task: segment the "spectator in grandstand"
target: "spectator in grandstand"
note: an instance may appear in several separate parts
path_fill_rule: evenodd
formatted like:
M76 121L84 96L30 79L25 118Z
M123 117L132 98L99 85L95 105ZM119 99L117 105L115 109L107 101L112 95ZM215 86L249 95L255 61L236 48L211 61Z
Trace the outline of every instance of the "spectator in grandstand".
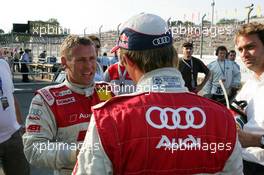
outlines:
M236 56L236 51L234 50L230 50L228 53L228 58L231 62L232 60L235 65L236 66L237 66L240 71L240 66L235 62Z
M28 77L29 69L29 65L28 65L30 62L30 57L29 53L30 51L29 49L25 49L25 51L22 55L20 59L21 65L22 81L23 82L28 82L30 81Z
M28 115L26 121L26 133L23 135L24 149L25 154L29 162L34 165L41 167L47 167L53 169L58 175L67 175L71 174L73 168L82 142L84 139L88 125L89 125L91 113L91 106L110 98L112 94L106 90L107 84L94 82L94 76L96 69L96 51L94 43L89 38L72 35L69 35L64 41L61 46L61 64L65 67L67 76L65 81L58 85L52 85L38 90L32 100Z
M208 80L210 76L210 71L204 63L199 59L192 56L193 50L193 43L189 42L185 42L182 46L183 56L184 57L179 60L179 69L182 75L185 82L185 86L189 89L189 91L197 93L202 89ZM198 73L202 73L206 75L205 76L202 82L198 85L197 84Z
M133 81L130 77L124 65L122 60L119 60L118 62L109 66L104 73L104 81L109 82L111 83L113 88L112 89L116 95L131 93L135 91L136 87ZM119 51L117 46L111 50L111 53L115 52L116 54L116 51L118 56L119 52Z
M242 174L242 163L241 150L236 133L236 126L233 118L228 109L203 97L188 92L180 72L174 67L178 60L177 53L173 45L173 39L166 21L156 15L142 13L131 18L122 24L118 45L120 49L120 57L130 76L137 84L137 93L117 96L110 100L93 108L93 112L84 145L81 150L73 173L78 175L93 174L103 175L112 174L153 174L157 175L217 173L223 175ZM208 147L198 148L200 144ZM212 146L217 149L211 151ZM209 149L208 144L212 144ZM216 145L225 147L220 148Z
M217 59L209 64L208 67L211 71L211 75L204 88L204 96L205 96L214 100L225 103L225 100L223 91L220 85L219 81L220 79L223 83L225 88L230 99L233 98L240 86L241 76L240 71L234 63L226 58L227 54L227 50L225 46L220 46L216 49L216 53Z
M247 106L245 112L247 116L247 122L242 129L238 130L238 136L243 148L242 150L242 154L244 161L244 175L260 175L264 174L264 114L264 57L264 24L253 22L255 23L249 23L244 25L239 28L235 36L235 43L236 47L240 54L240 56L245 65L249 70L253 71L252 77L248 79L235 99L240 100L246 100L248 105Z

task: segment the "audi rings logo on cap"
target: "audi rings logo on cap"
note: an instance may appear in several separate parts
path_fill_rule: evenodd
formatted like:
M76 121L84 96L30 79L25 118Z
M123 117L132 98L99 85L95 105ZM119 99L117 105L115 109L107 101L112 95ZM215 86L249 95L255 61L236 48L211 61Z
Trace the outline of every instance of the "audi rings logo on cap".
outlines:
M165 36L157 38L156 38L152 41L153 45L155 45L156 46L165 44L170 43L171 39L169 36Z
M203 127L205 125L206 121L206 117L205 112L201 109L197 107L193 107L189 109L187 108L181 107L177 109L168 108L168 107L163 109L159 107L155 106L153 106L148 109L146 113L146 119L148 123L149 124L153 127L157 129L161 129L166 128L171 130L176 129L186 129L190 128L199 129ZM159 113L159 117L160 123L156 124L150 114L154 111L158 111ZM185 112L185 120L186 120L185 124L182 124L181 119L180 112ZM170 126L168 122L169 121L169 117L168 112L172 113L171 118L172 123ZM201 122L195 122L195 118L198 118L196 117L201 117ZM200 115L194 115L195 110Z

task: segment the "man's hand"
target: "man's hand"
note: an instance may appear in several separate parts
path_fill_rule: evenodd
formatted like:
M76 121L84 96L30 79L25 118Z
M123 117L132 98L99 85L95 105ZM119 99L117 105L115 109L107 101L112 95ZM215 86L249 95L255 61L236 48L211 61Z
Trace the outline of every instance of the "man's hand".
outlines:
M238 92L239 88L232 87L230 91L228 97L229 95L229 99L233 99L237 94L237 90Z
M246 132L240 129L237 130L238 134L238 137L241 144L243 148L252 147L260 147L262 146L260 142L261 138L261 135L254 134Z
M26 129L24 125L21 125L20 129L19 129L21 136L26 132Z
M195 92L197 93L202 90L203 86L201 85L197 85L197 86L194 91Z

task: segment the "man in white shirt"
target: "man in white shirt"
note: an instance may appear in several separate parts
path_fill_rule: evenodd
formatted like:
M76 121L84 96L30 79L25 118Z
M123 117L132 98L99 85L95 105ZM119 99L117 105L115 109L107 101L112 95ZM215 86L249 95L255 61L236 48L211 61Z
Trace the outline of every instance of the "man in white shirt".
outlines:
M21 115L18 104L13 94L14 90L10 68L7 62L3 59L1 59L1 52L0 54L0 167L2 167L6 175L13 175L17 174L22 175L29 175L29 165L25 157L23 150L23 145L21 136L19 130L22 124Z
M227 48L224 46L220 46L216 49L216 53L217 59L209 64L208 67L211 71L211 75L204 88L204 92L205 96L217 101L221 102L225 102L224 95L223 91L220 85L219 80L223 80L222 81L227 92L231 99L233 96L239 88L240 87L241 75L239 69L235 66L233 62L227 59L226 60L227 54Z
M264 107L264 69L264 25L259 23L250 23L242 26L237 32L235 38L235 43L238 50L241 58L247 68L253 71L253 75L244 85L239 93L236 98L238 100L246 100L248 104L245 110L247 117L247 122L242 129L238 131L239 139L243 148L242 154L244 161L244 171L245 175L257 175L264 174Z

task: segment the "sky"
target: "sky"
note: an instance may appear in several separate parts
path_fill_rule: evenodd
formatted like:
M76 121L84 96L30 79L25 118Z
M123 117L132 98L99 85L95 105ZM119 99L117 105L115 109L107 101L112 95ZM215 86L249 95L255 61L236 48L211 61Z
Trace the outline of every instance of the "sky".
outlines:
M27 23L28 20L32 21L37 20L45 21L51 18L56 18L63 28L70 28L71 33L76 34L91 33L98 32L101 25L103 25L100 31L116 30L118 25L134 15L143 12L157 14L167 21L170 17L173 20L180 20L184 21L188 20L196 23L200 23L201 17L206 13L206 18L204 19L211 21L212 8L211 4L213 0L76 0L72 1L52 0L2 0L1 3L0 28L7 32L11 31L13 23ZM251 14L264 16L264 0L215 0L215 6L214 21L217 21L222 18L232 18L245 19L247 16L247 11L245 7L250 5L252 2L254 5L254 9Z

